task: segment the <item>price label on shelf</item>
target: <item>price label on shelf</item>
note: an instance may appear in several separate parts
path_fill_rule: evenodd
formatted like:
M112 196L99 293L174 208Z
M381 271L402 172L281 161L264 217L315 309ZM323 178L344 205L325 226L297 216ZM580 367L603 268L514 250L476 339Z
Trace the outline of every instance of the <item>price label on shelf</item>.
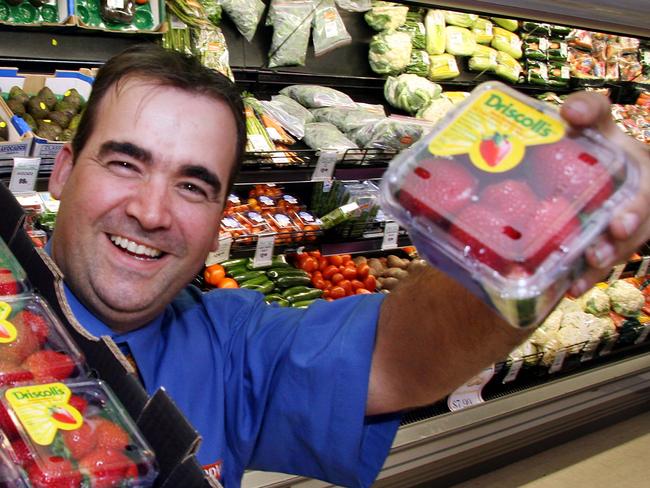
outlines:
M312 175L312 181L316 181L331 180L333 176L337 160L337 151L324 151L326 150L320 152L320 154L316 166Z
M614 266L608 280L608 283L611 284L616 281L620 278L625 268L626 264L625 263Z
M509 368L508 372L502 381L503 385L504 384L514 381L518 376L519 372L522 368L524 363L523 359L518 359L513 361Z
M397 248L398 235L399 231L399 225L395 222L386 222L385 225L382 243L381 248L383 250L393 249Z
M16 157L14 161L9 187L10 191L16 193L33 191L35 189L37 177L41 159L39 158L22 158Z
M599 339L594 341L590 341L586 346L584 350L584 352L580 359L581 362L585 362L591 360L593 357L595 353L599 343Z
M447 406L452 412L483 403L485 401L482 397L481 392L484 387L490 380L493 376L495 371L493 364L482 371L448 396L447 401Z
M220 263L229 259L232 242L233 241L231 237L225 237L219 239L219 243L218 248L216 251L209 253L206 259L205 264L207 266Z
M257 268L261 267L270 266L272 262L273 251L274 247L275 235L259 235L257 241L255 253L253 260L253 268Z
M650 266L650 256L644 256L639 266L639 269L637 270L636 277L643 277L647 275L649 264Z
M565 358L567 354L567 351L563 350L557 353L549 369L549 373L551 374L557 372L561 370L564 363Z
M605 356L611 353L612 350L617 341L618 337L615 337L608 340L608 341L600 352L599 355L601 356Z
M646 325L635 341L635 344L639 344L644 342L647 338L650 333L650 325Z

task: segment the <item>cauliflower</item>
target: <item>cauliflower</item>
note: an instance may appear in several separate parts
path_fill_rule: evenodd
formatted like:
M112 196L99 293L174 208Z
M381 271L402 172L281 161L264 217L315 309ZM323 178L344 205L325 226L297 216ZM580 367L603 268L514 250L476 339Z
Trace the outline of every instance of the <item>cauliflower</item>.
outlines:
M388 77L384 87L384 94L386 99L391 105L404 110L410 113L414 113L430 104L430 102L440 96L442 89L439 85L430 81L423 77L413 74L402 74L396 77Z
M593 287L579 298L578 301L584 311L596 315L603 315L608 313L610 309L610 300L609 296L605 291L598 287Z
M408 6L398 4L393 2L375 1L370 11L366 12L364 16L366 21L369 26L378 31L389 30L393 30L405 24L407 20Z
M523 359L526 364L533 365L537 364L537 349L535 345L530 342L530 340L526 340L512 351L509 354L508 358L513 361Z
M549 342L555 339L555 337L560 328L562 318L564 314L561 310L555 309L535 331L530 338L531 342L536 345L542 347Z
M645 298L642 292L633 285L623 280L617 280L607 288L606 292L610 299L612 308L617 313L626 317L633 317L637 315L645 303Z
M402 72L410 62L412 48L410 36L406 32L384 31L374 36L370 42L369 61L372 70L379 74L388 74Z
M560 310L565 313L575 311L582 311L582 308L579 303L575 300L565 297L559 303L556 308L556 309Z
M562 347L576 346L571 348L569 352L579 352L583 344L590 341L592 337L591 332L591 323L596 317L581 311L565 313L562 319L561 326L557 335Z

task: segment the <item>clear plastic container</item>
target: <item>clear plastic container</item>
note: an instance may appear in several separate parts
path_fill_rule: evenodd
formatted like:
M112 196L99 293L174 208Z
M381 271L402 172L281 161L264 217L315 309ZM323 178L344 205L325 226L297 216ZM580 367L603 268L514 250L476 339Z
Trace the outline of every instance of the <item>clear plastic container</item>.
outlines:
M13 461L24 469L33 487L58 486L100 486L143 487L152 485L157 475L157 468L153 452L108 386L99 380L85 380L32 385L23 385L0 390L0 405L5 411L0 420L5 435L3 446L11 454Z
M31 288L27 279L26 274L5 243L0 237L0 300L4 297L19 295L28 292Z
M383 205L409 232L418 250L432 264L453 276L500 313L513 327L537 326L585 269L584 251L608 225L616 208L638 191L638 167L627 159L622 150L593 130L575 132L566 125L555 108L526 96L499 82L487 82L478 86L469 97L438 123L432 132L393 160L381 183Z
M29 483L27 482L26 477L20 467L14 462L13 457L0 446L0 487L5 488L29 488ZM0 439L4 438L0 433Z
M36 295L25 295L21 297L7 298L0 300L0 387L28 381L35 382L44 382L82 377L86 375L83 356L43 299Z

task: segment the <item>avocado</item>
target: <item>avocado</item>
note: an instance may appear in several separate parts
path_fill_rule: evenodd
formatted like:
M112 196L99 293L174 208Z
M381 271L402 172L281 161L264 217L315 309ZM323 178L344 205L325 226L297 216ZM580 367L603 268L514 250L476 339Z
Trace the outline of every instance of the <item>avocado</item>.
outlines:
M76 89L72 88L73 89L67 90L64 94L64 96L62 101L67 103L73 107L77 110L79 110L83 104L83 100L81 96Z
M55 106L54 111L62 112L67 115L71 118L78 113L78 109L68 102L62 100L57 102Z
M53 110L57 102L56 96L53 92L49 87L44 87L38 92L37 96L43 100L47 106L48 110Z
M22 115L26 113L25 107L24 104L17 99L12 99L7 100L7 104L11 111L16 115Z
M61 127L55 123L47 119L43 120L38 120L38 129L36 132L37 135L43 138L53 141L57 140L63 131Z
M6 3L12 6L17 6L21 4L23 0L6 0Z
M23 89L17 86L12 86L9 92L8 98L17 100L24 104L29 100L29 96L25 93Z
M49 112L48 119L51 120L58 125L63 128L67 128L71 120L71 117L64 113L60 111Z
M30 114L26 113L22 115L21 114L22 119L28 124L32 131L36 131L38 128L38 126L35 120Z
M121 8L116 8L111 0L100 0L100 15L103 20L110 23L129 24L132 22L135 14L135 4L133 0L124 0Z
M82 115L80 114L76 114L71 120L68 126L69 129L76 131L79 125Z
M44 100L38 96L34 96L30 98L27 104L27 110L36 120L40 120L45 118L48 116L49 112L48 106Z
M73 139L74 135L74 131L70 129L66 129L64 130L63 130L59 137L60 142L61 141L70 141Z
M3 120L0 120L0 137L3 141L7 141L9 138L9 134L8 127L7 123Z

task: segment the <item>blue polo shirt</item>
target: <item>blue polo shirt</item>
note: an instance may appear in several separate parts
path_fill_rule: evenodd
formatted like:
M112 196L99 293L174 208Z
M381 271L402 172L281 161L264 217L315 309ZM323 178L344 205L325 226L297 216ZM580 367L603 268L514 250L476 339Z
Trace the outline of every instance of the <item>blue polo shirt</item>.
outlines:
M350 297L333 302L317 301L307 309L293 309L267 305L259 293L247 290L220 290L204 293L191 285L180 293L158 318L140 329L118 335L88 311L66 286L66 296L76 318L91 334L111 336L118 344L127 344L137 364L147 392L151 394L163 386L204 439L196 457L203 466L216 466L226 488L239 486L245 469L282 472L320 479L342 486L370 486L377 475L388 453L399 423L399 415L370 418L364 416L371 359L382 296L378 294Z

